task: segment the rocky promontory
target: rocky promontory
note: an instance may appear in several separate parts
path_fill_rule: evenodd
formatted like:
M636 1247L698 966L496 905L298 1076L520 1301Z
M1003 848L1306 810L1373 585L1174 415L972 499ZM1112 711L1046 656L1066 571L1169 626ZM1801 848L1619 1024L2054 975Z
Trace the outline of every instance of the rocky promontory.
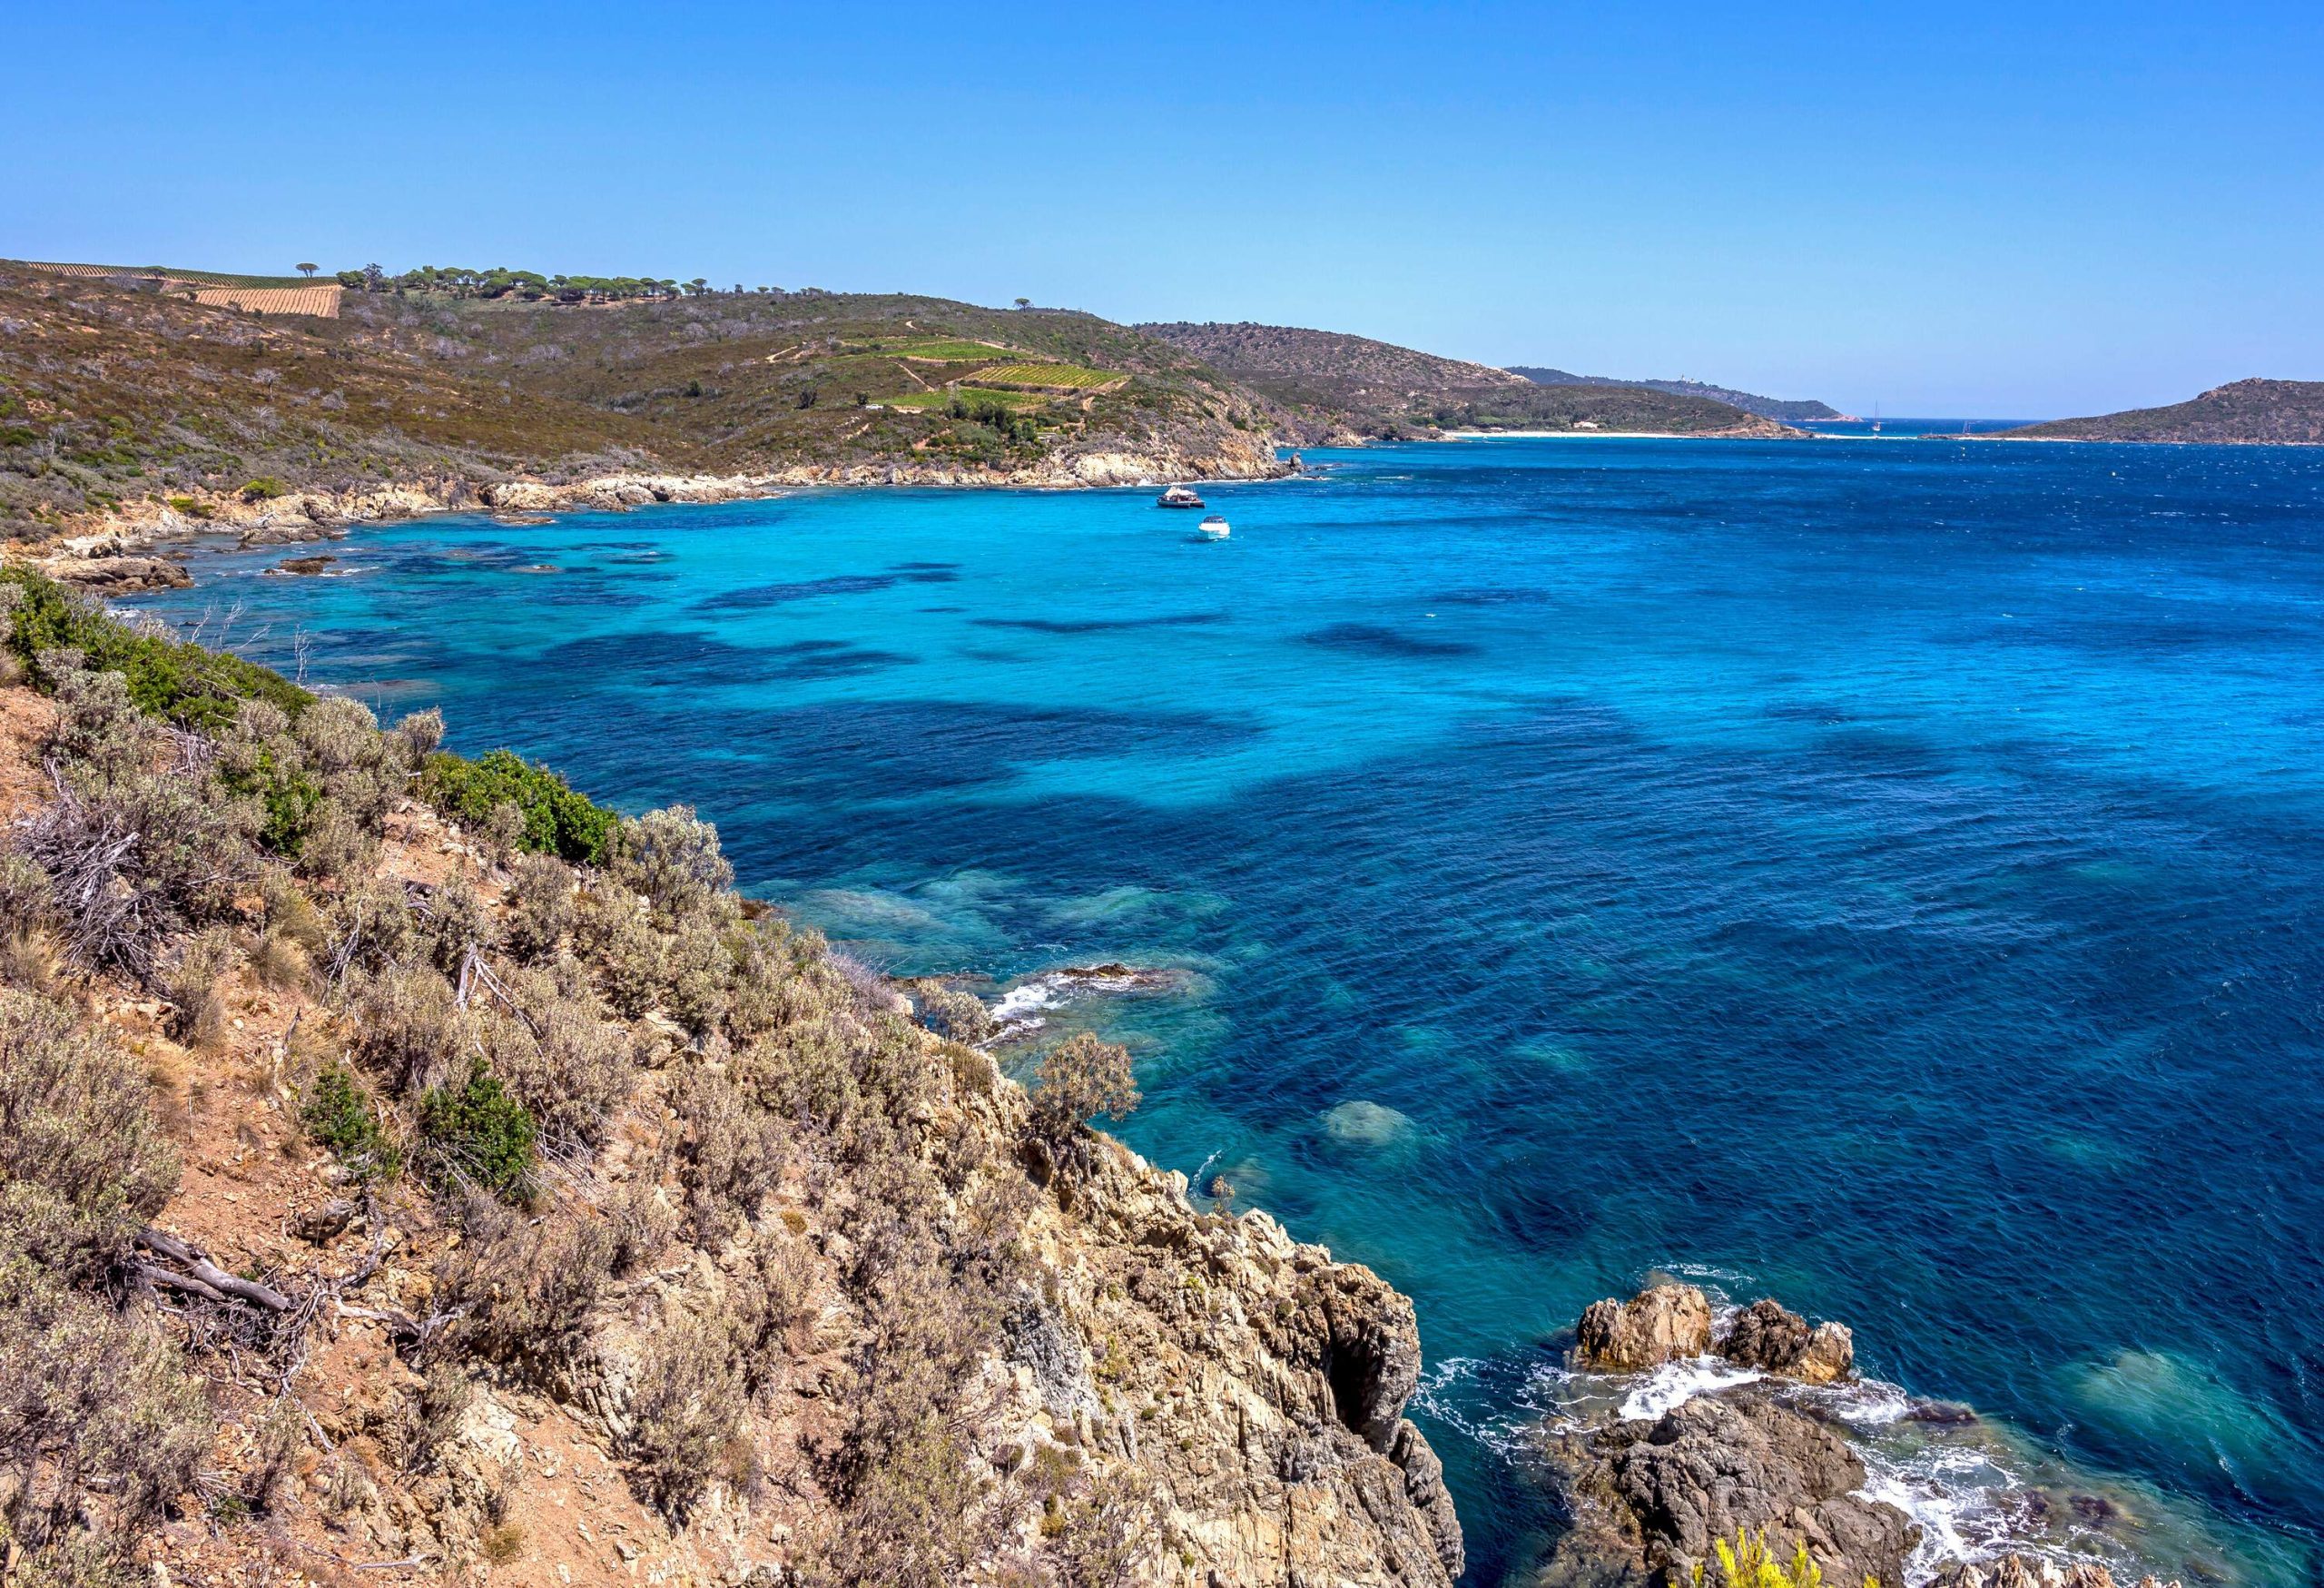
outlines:
M1620 1417L1546 1437L1543 1451L1573 1523L1542 1581L1685 1584L1721 1539L1758 1533L1784 1557L1803 1544L1833 1583L1902 1584L1905 1559L1919 1534L1896 1507L1861 1498L1866 1470L1843 1437L1757 1383L1692 1396L1656 1415ZM1575 1362L1589 1372L1633 1375L1707 1357L1800 1384L1828 1385L1854 1375L1853 1338L1844 1325L1815 1325L1771 1299L1759 1300L1718 1330L1711 1301L1699 1287L1662 1283L1623 1301L1610 1297L1590 1304L1576 1327Z

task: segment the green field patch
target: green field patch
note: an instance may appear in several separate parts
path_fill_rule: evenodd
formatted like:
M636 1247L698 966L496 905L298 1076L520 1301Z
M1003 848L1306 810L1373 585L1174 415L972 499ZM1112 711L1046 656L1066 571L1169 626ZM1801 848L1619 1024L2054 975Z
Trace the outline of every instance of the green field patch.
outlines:
M1060 363L1023 362L1001 365L978 371L979 380L994 385L1027 387L1071 391L1099 390L1116 385L1128 379L1122 373Z
M881 399L884 405L891 408L921 411L946 409L956 399L970 408L984 403L997 403L1016 411L1033 410L1047 407L1049 399L1040 394L1019 391L994 390L963 385L956 390L908 393Z
M961 339L923 338L918 339L878 340L846 345L849 352L874 353L916 360L947 362L974 362L1020 357L1017 350Z

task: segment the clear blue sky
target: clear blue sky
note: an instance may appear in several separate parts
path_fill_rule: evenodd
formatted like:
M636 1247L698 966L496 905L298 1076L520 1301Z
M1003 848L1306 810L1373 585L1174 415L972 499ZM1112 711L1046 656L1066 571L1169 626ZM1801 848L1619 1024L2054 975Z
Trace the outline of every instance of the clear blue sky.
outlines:
M790 5L389 6L22 5L11 8L0 255L251 270L435 262L931 292L995 303L1022 294L1121 319L1252 319L1353 330L1463 357L1624 375L1684 375L1886 412L2042 417L2173 399L2248 373L2324 380L2324 5L1371 5L1341 7Z

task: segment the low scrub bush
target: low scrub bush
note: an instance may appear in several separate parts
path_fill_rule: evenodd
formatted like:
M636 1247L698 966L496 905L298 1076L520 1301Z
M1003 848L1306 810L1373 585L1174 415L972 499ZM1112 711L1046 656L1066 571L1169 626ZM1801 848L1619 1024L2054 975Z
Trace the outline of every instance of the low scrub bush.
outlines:
M1040 1060L1030 1115L1031 1125L1058 1168L1075 1179L1086 1175L1092 1163L1094 1138L1085 1123L1098 1114L1118 1120L1136 1109L1141 1100L1128 1050L1082 1031L1049 1050Z
M151 1115L146 1078L134 1061L99 1033L76 1031L69 1011L23 992L0 991L0 1244L26 1248L53 1267L78 1272L123 1251L135 1229L160 1210L178 1183L177 1155Z
M509 952L524 962L537 962L551 956L574 927L576 912L572 874L566 864L550 854L524 854L514 862L503 935Z
M6 1523L64 1583L104 1582L172 1500L190 1490L212 1447L212 1420L198 1381L185 1370L177 1346L148 1320L70 1290L0 1238L0 1466L14 1482ZM74 1532L83 1519L103 1524L102 1537Z
M84 969L121 970L149 984L156 983L159 953L165 941L189 929L232 915L237 896L259 873L249 811L189 774L139 772L108 783L67 776L54 799L18 831L17 849L50 877L50 906L69 960Z
M596 965L606 999L621 1015L635 1020L655 1005L665 988L665 937L653 926L638 896L618 884L606 883L590 891L579 900L575 926L576 945Z
M571 1362L582 1342L587 1317L609 1278L617 1242L609 1222L585 1210L561 1209L537 1222L478 1195L468 1198L461 1210L463 1241L438 1265L437 1304L446 1310L466 1308L444 1343L513 1366L540 1383Z
M397 1401L390 1438L399 1465L408 1473L421 1474L436 1470L440 1451L456 1436L474 1397L475 1385L468 1374L455 1362L438 1361L428 1365L418 1387L407 1387Z
M648 1342L631 1399L630 1453L645 1498L673 1516L683 1519L719 1474L722 1455L740 1432L748 1404L743 1377L724 1318L714 1315L668 1325Z
M499 1018L491 1022L488 1041L491 1068L536 1120L540 1144L550 1155L562 1159L581 1155L602 1144L614 1112L626 1100L635 1084L638 1060L630 1032L600 1018L593 1001L560 995L548 977L537 975L525 979L538 985L528 994L520 991L529 1018Z
M354 1073L340 1063L325 1064L307 1088L300 1116L313 1139L334 1154L359 1180L393 1177L400 1168L401 1153L392 1132L382 1123L378 1106Z
M426 964L394 963L360 981L350 1002L354 1050L363 1063L400 1094L409 1096L433 1090L446 1080L467 1044L469 1024L467 1013L458 1007L453 987L439 972Z
M723 855L715 826L697 818L693 806L676 805L619 823L606 868L615 879L646 898L664 919L675 922L702 911L733 884L733 870Z
M226 1012L222 983L232 969L238 954L231 933L223 928L211 928L181 942L164 975L162 991L170 1007L170 1035L189 1048L212 1047L224 1033Z
M480 831L500 804L512 804L524 814L523 848L576 863L603 863L619 818L572 789L561 774L526 762L504 748L471 761L441 750L427 756L420 787L426 798L445 814Z
M754 1217L781 1180L787 1155L787 1133L781 1120L743 1093L729 1077L696 1065L680 1077L669 1099L684 1132L679 1148L680 1181L686 1190L698 1240L714 1246L731 1235L738 1220Z
M465 1179L503 1198L520 1198L531 1192L537 1162L537 1127L528 1112L481 1060L473 1063L460 1084L434 1087L421 1097L419 1112L419 1134L431 1170L443 1184Z
M997 1028L990 1009L975 995L932 980L923 979L906 983L905 990L912 1001L921 1022L936 1034L971 1046L990 1041Z

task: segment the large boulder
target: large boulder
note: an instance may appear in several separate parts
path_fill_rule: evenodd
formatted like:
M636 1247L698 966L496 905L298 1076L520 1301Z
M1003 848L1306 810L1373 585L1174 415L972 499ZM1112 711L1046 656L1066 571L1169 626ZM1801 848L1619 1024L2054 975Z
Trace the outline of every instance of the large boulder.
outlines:
M1557 1442L1549 1452L1574 1511L1590 1514L1598 1525L1576 1530L1572 1551L1588 1551L1597 1577L1666 1586L1689 1583L1696 1565L1711 1562L1716 1543L1748 1528L1784 1557L1803 1543L1830 1583L1858 1584L1869 1576L1889 1585L1902 1585L1904 1559L1918 1534L1902 1511L1856 1496L1866 1472L1839 1435L1755 1390L1695 1396L1654 1421L1620 1422L1592 1435ZM1568 1561L1565 1580L1582 1580Z
M1711 1350L1712 1312L1704 1291L1692 1286L1667 1284L1645 1289L1626 1303L1610 1297L1592 1303L1582 1315L1576 1333L1582 1363L1590 1367L1607 1372L1643 1372L1668 1362L1704 1356Z
M1718 1344L1719 1354L1737 1364L1793 1377L1812 1384L1830 1384L1848 1377L1854 1371L1852 1334L1846 1326L1827 1321L1811 1329L1802 1317L1765 1297L1739 1314L1726 1337Z

